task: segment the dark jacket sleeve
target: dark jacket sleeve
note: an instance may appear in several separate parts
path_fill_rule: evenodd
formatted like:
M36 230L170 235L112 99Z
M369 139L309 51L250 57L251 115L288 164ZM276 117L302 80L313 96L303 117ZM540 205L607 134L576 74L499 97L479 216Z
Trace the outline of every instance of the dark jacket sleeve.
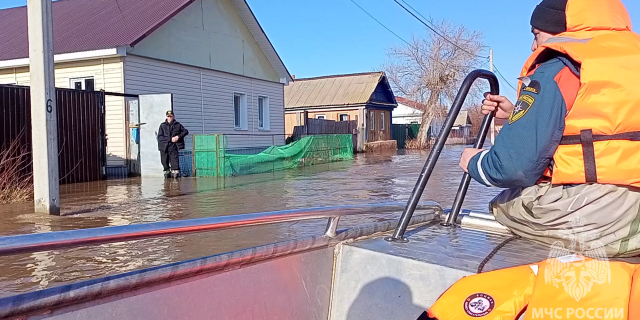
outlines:
M567 66L560 59L553 59L541 65L529 79L533 85L529 88L523 89L508 122L504 125L496 139L495 144L490 150L486 150L470 159L468 169L471 177L484 185L505 188L514 188L534 186L549 166L562 137L567 107L560 89L555 80L556 75Z
M158 145L158 149L162 151L166 149L170 141L170 138L166 132L164 124L161 124L158 130L157 135Z
M180 139L184 139L189 133L189 132L181 123L180 126L180 131L179 135L178 135Z

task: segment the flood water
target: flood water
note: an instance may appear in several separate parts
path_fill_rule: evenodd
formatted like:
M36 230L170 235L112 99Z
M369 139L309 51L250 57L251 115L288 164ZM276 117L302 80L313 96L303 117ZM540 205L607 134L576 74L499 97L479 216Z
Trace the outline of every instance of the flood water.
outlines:
M58 231L208 217L309 207L372 203L406 202L428 155L427 152L401 152L387 155L358 155L354 161L335 163L282 172L231 178L223 180L213 178L183 179L177 182L168 182L161 179L133 179L61 186L62 218L33 213L32 204L18 205L0 205L0 236ZM213 232L150 239L10 256L0 258L0 297L132 270L200 257L323 232L327 222L323 220L251 227ZM442 154L422 199L438 201L445 208L450 207L462 176L458 163L463 146L447 146ZM473 181L463 208L487 212L487 203L501 190L484 187ZM346 217L341 221L340 228L351 225L371 223L381 219L397 219L399 212L389 215Z

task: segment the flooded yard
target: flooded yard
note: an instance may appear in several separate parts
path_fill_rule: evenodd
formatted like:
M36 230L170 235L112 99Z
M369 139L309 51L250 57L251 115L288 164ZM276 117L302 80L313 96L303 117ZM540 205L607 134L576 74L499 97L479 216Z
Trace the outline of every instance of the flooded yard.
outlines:
M133 179L61 186L63 218L32 213L32 204L0 206L0 236L68 230L228 215L309 207L391 202L406 202L427 157L427 152L401 152L397 154L375 155L358 155L354 161L335 163L276 173L230 178L223 180L214 178L184 179L177 181L165 181L161 179ZM2 257L0 261L0 296L35 290L66 283L215 254L291 238L323 232L326 220L261 226L221 231L133 241ZM448 146L442 154L422 199L438 201L445 209L451 205L463 173L457 164L464 146ZM486 212L488 202L501 190L485 187L473 182L463 208ZM388 215L348 217L341 221L341 227L369 223L377 219L397 219L399 213Z

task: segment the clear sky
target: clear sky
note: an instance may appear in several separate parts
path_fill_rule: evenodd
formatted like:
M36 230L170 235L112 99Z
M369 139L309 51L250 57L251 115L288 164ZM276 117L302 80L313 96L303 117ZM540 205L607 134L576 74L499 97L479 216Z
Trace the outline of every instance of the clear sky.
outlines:
M267 34L289 70L297 78L378 70L386 58L386 48L404 43L360 10L351 0L247 0ZM495 63L507 78L515 80L523 63L529 55L532 38L529 23L530 15L539 0L405 0L425 16L438 20L447 20L484 33L486 45L494 50ZM422 25L391 0L353 0L402 38L406 39L425 33ZM640 0L623 0L629 11L634 23L640 23ZM25 5L27 0L0 0L0 8ZM504 85L502 92L512 97L516 94Z

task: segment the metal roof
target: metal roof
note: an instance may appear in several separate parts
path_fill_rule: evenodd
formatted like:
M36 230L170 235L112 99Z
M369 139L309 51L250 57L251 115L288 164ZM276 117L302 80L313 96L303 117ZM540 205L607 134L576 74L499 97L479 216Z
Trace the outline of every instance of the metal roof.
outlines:
M54 54L78 52L112 48L129 45L134 45L195 0L60 0L52 4L54 47ZM24 58L28 57L27 6L0 10L0 60L8 60Z
M400 104L402 104L413 109L420 111L420 115L427 108L424 104L402 97L396 97L396 101Z
M52 3L54 50L54 54L81 52L135 45L196 0L59 0ZM27 58L29 54L28 49L27 6L0 10L0 61ZM258 44L278 74L280 78L290 81L291 77L245 0L231 0L231 1Z
M362 105L369 102L373 93L378 85L385 77L384 72L367 73L340 75L302 79L296 79L285 88L285 109L328 106L345 106Z

